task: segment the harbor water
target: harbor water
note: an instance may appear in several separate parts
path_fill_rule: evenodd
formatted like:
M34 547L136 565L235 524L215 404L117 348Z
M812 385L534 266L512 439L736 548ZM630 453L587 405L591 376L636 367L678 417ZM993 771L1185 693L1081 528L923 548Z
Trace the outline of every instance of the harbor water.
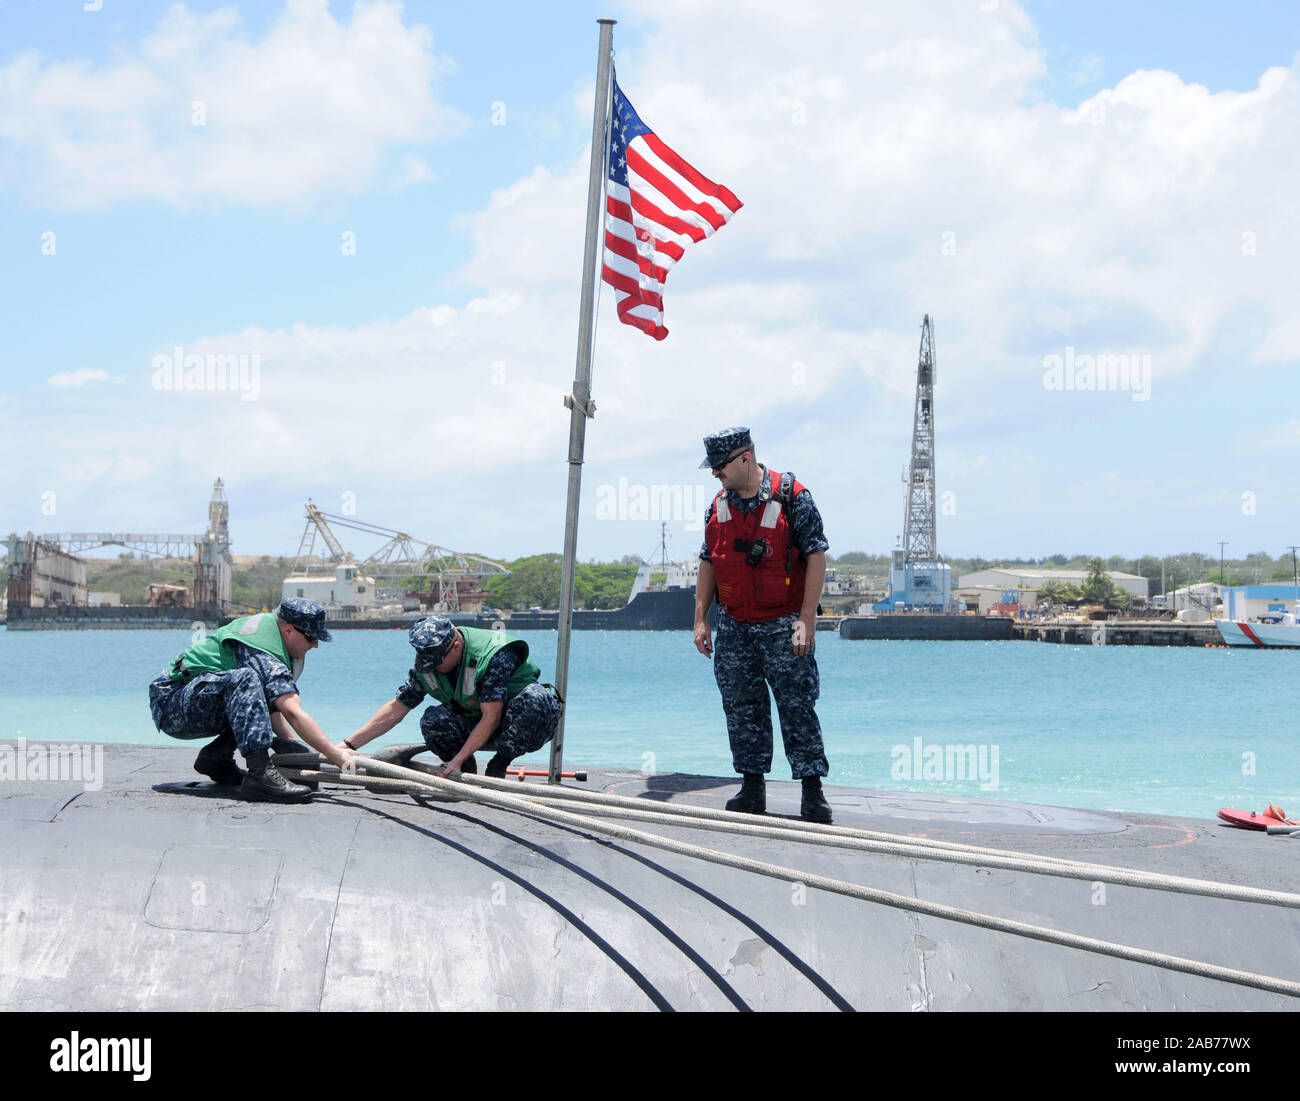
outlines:
M1221 806L1260 810L1271 800L1300 813L1300 652L1181 648L1048 645L1031 642L851 642L823 632L816 638L822 690L819 707L833 784L1210 819ZM573 634L565 744L565 766L587 765L730 776L732 771L722 710L710 662L695 651L689 632L586 632ZM189 631L0 632L0 739L63 742L178 744L153 728L147 705L147 684L190 640ZM300 686L305 707L336 741L350 734L393 696L409 667L412 652L402 631L341 631L309 655ZM523 631L546 680L553 679L556 634ZM417 711L377 744L419 742ZM789 779L774 712L777 733L772 779ZM546 750L525 760L544 768Z

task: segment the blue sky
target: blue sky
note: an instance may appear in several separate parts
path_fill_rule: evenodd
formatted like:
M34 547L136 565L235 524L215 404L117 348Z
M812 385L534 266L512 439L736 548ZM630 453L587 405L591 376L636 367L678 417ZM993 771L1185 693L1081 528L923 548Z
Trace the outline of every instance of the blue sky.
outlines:
M793 16L779 4L564 5L378 4L59 4L1 0L0 22L0 298L5 304L0 409L7 425L0 482L0 529L196 531L213 477L226 478L236 553L293 553L305 499L453 547L507 558L561 546L568 415L559 402L572 377L597 16L613 15L621 85L651 127L747 204L728 227L688 252L666 286L668 339L659 345L618 322L603 289L579 549L585 559L651 550L661 516L637 512L635 486L704 494L699 437L721 425L750 423L764 459L796 469L821 504L833 550L888 551L900 531L920 314L934 315L940 386L936 401L941 550L960 555L1175 552L1229 542L1230 555L1300 542L1293 464L1300 439L1295 263L1300 235L1292 208L1300 117L1300 11L1294 4L1142 4L939 0L917 5L816 5ZM174 350L259 357L257 393L176 393L158 388L154 363ZM1045 385L1050 358L1107 355L1149 364L1149 389L1057 390ZM679 557L698 545L698 515L664 512ZM616 515L597 514L598 493L632 486Z

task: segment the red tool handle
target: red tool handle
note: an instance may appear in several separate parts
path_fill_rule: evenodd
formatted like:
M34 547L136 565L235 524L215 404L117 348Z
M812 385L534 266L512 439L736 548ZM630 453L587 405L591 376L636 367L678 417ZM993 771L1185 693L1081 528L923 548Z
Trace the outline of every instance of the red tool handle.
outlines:
M540 777L549 776L549 770L533 770L521 768L507 770L508 774L516 776L522 782L526 776L536 776ZM587 779L587 772L561 772L561 778L570 778L585 782Z

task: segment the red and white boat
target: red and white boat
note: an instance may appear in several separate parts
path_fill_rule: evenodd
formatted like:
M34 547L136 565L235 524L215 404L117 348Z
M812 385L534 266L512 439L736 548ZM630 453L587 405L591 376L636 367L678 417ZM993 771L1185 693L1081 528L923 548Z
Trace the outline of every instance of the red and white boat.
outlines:
M1287 614L1274 621L1259 622L1216 619L1215 623L1225 643L1230 646L1262 648L1300 648L1300 624L1296 623L1293 615Z

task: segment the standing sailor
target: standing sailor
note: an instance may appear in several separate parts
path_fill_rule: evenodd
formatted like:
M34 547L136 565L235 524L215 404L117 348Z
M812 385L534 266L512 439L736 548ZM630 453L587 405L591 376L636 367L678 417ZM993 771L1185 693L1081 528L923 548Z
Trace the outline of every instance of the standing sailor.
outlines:
M335 747L301 705L296 679L301 674L306 653L331 637L325 626L325 611L319 604L300 598L284 599L276 612L239 618L202 638L177 657L149 687L150 706L155 725L169 736L187 740L218 735L199 754L194 763L195 770L221 784L241 784L241 796L252 801L299 802L309 799L311 789L288 781L271 762L272 743L281 739L296 745L295 730L312 747L341 768L349 767L351 752ZM249 766L246 775L234 761L236 746Z
M530 658L527 643L496 631L454 626L446 616L432 616L413 625L408 638L415 651L415 663L395 697L378 710L368 722L341 744L356 751L394 727L429 694L438 702L424 711L419 725L426 744L446 765L440 774L443 778L457 770L476 774L475 752L483 748L495 751L484 772L489 777L502 778L514 758L539 749L554 737L562 706L554 687L537 683L541 672Z
M760 814L766 812L765 777L772 764L773 736L768 685L776 699L786 755L794 778L802 781L801 818L826 824L833 820L820 783L829 770L815 706L819 693L819 675L814 655L817 605L825 573L826 541L819 512L809 492L789 473L777 473L757 463L749 428L735 427L705 437L706 457L700 469L709 468L723 486L706 512L705 535L697 581L694 641L700 653L713 657L716 680L721 693L735 770L744 776L740 792L725 805L728 810ZM714 656L707 615L716 594L720 607L717 619L717 652Z

